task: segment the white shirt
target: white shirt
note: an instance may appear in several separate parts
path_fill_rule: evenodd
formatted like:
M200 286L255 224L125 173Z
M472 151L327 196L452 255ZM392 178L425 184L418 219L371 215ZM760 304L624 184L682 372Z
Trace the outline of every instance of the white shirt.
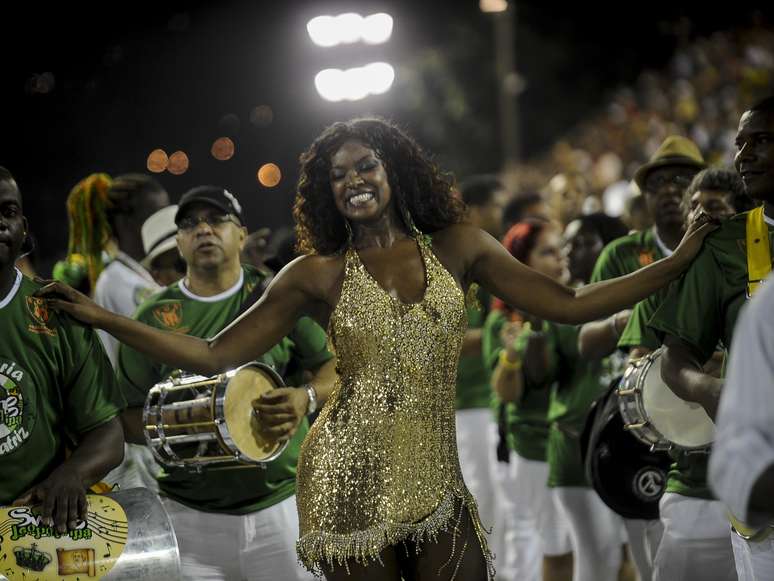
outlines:
M750 496L753 486L766 468L774 463L774 277L770 275L751 301L745 305L736 325L726 379L723 389L716 421L717 430L709 467L709 482L717 495L737 517L744 521L751 520L748 510Z
M94 299L97 304L110 311L125 316L131 317L142 302L152 294L162 289L154 280L151 275L143 266L126 254L119 251L115 258L103 271L98 278L95 287ZM113 366L117 364L119 342L106 332L99 330L98 333Z

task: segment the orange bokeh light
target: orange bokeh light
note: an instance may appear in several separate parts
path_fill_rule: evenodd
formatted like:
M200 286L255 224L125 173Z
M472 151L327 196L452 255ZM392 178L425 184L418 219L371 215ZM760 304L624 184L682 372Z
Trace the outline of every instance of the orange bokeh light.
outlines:
M148 156L146 165L148 170L154 173L161 173L165 171L169 164L169 159L166 153L163 149L155 149Z
M182 151L177 151L169 156L169 162L167 170L174 175L181 175L187 171L189 167L189 157Z
M257 176L259 183L265 187L270 188L274 187L280 183L282 177L280 168L275 163L266 163L259 170Z
M211 153L214 158L221 161L225 161L233 157L235 150L235 144L229 137L220 137L213 142L211 149Z

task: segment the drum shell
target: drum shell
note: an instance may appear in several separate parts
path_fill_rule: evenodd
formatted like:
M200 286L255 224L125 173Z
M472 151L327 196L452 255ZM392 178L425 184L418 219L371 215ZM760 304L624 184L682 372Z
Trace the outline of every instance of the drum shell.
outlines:
M667 474L672 461L667 453L653 451L630 433L624 430L616 392L620 377L612 382L607 392L596 401L590 413L581 439L584 464L588 480L599 496L609 508L624 518L650 520L659 518L659 501L665 489ZM652 485L646 486L649 480Z

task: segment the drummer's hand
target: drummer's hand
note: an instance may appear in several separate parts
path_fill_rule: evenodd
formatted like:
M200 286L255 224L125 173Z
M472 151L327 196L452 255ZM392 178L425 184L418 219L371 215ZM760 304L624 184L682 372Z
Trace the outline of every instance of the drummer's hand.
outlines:
M77 473L65 464L53 471L50 476L40 483L26 491L13 502L13 506L41 504L41 523L46 526L55 525L58 532L66 533L68 529L74 529L79 519L85 521L87 517L87 507L86 490Z
M699 398L697 398L697 402L704 408L710 418L715 421L718 409L723 384L723 380L707 375L706 380Z
M261 425L263 433L281 442L287 441L292 438L305 415L308 407L308 393L303 389L285 387L272 390L262 395L259 399L253 400L252 404Z
M33 294L36 296L45 299L48 305L56 311L62 311L87 324L97 327L109 312L99 306L88 297L69 286L59 281L41 279L36 277L35 281L45 285Z

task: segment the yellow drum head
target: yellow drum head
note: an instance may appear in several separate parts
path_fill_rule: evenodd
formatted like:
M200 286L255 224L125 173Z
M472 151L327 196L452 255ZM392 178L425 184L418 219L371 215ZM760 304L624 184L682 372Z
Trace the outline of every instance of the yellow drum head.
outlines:
M260 461L267 459L276 451L280 443L261 434L259 419L253 414L252 401L258 398L263 394L277 387L276 381L268 372L257 366L247 366L238 371L231 379L226 387L224 407L224 419L232 440L242 455L251 460Z

